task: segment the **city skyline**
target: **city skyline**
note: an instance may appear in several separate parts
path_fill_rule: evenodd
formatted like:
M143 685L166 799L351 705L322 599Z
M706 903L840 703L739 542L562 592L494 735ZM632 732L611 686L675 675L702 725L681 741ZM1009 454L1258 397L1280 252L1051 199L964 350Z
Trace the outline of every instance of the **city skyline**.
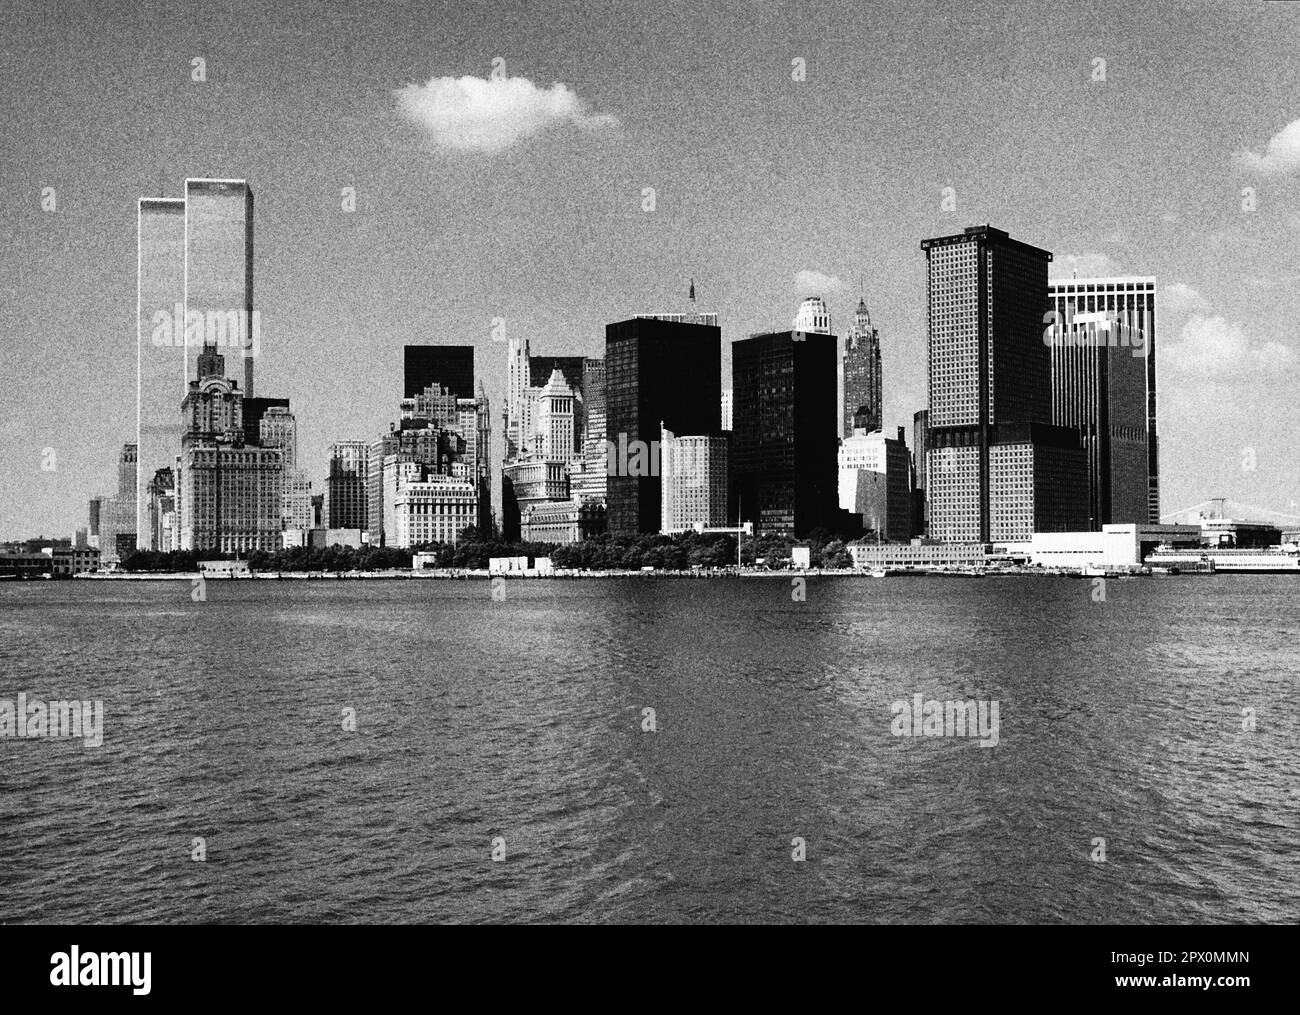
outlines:
M886 433L925 405L923 271L915 241L988 221L1055 253L1054 276L1140 274L1160 278L1162 511L1221 495L1294 513L1286 391L1294 369L1294 238L1296 70L1276 55L1295 43L1296 26L1261 7L1257 17L1231 22L1249 45L1219 53L1204 44L1231 15L1196 3L1180 18L1150 26L1140 47L1125 35L1139 15L1111 5L1102 16L1029 14L1011 31L994 9L931 39L926 10L782 12L745 24L723 12L708 27L735 43L702 66L671 18L638 25L661 52L628 75L613 23L596 20L581 51L535 14L505 7L486 17L491 51L459 52L445 33L409 32L421 16L398 5L390 22L360 26L353 44L376 60L344 58L317 37L286 53L293 13L251 11L217 50L204 42L224 11L193 6L162 29L162 55L133 72L137 24L126 18L54 48L31 8L17 10L18 31L2 44L15 114L0 128L16 170L3 181L10 231L0 257L6 315L18 339L3 352L6 376L31 378L6 405L0 466L25 489L0 499L0 539L65 533L84 523L88 497L111 489L113 456L134 436L135 359L133 218L141 195L178 198L185 178L243 178L258 195L257 306L264 314L259 386L290 398L303 433L303 466L319 484L330 444L375 433L391 415L391 379L405 343L474 344L487 375L489 400L505 404L492 322L554 356L600 356L603 326L649 307L683 308L689 275L723 326L723 377L735 339L784 325L798 301L816 291L847 321L863 275L883 344ZM429 114L430 81L479 79L489 88L497 56L511 81L545 95L558 80L576 104L553 123L533 107L496 110L491 138L460 136ZM66 118L94 74L107 68L122 82L84 138L32 129L31 109ZM276 73L249 60L257 52L339 70L346 100L275 92ZM1062 151L1054 123L1064 115L1078 134L1105 133L1105 161ZM889 58L865 62L844 39L846 28L877 33ZM993 97L1003 104L983 143L961 128ZM954 52L974 53L958 83L928 74ZM122 116L140 124L144 148L104 129ZM100 425L72 430L63 405L84 404ZM1163 126L1174 109L1195 127L1196 147ZM681 86L709 99L686 115L674 95ZM867 145L862 174L846 174L846 152ZM324 132L281 135L305 117ZM757 174L772 180L759 194L740 182ZM68 364L96 362L96 384ZM806 61L806 80L792 80L793 59Z

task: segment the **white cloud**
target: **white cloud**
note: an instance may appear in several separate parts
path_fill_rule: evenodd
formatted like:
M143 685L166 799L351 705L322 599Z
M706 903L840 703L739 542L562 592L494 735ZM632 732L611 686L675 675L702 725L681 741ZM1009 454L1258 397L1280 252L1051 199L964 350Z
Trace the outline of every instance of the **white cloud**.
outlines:
M844 284L838 277L813 270L800 270L795 277L795 289L800 296L826 296L841 291L845 288Z
M1180 317L1190 314L1207 314L1211 308L1210 303L1194 288L1183 283L1175 283L1161 287L1158 294L1157 305L1161 311Z
M1221 316L1206 316L1197 313L1184 326L1177 341L1165 344L1157 354L1164 366L1185 373L1224 378L1237 377L1247 374L1285 369L1295 361L1295 355L1289 348L1274 341L1253 342L1248 339L1239 323L1230 324Z
M1093 253L1079 255L1069 254L1056 256L1049 266L1049 279L1070 279L1075 273L1081 278L1111 276L1124 274L1108 255Z
M1282 175L1300 169L1300 118L1289 124L1274 135L1268 142L1263 155L1248 151L1235 153L1237 164L1248 170L1266 176Z
M451 149L490 152L501 151L516 142L559 124L572 124L584 130L596 130L618 127L618 119L610 115L592 115L574 91L560 82L542 89L524 77L482 78L466 76L432 78L425 85L409 84L393 93L402 116L426 129L438 144Z

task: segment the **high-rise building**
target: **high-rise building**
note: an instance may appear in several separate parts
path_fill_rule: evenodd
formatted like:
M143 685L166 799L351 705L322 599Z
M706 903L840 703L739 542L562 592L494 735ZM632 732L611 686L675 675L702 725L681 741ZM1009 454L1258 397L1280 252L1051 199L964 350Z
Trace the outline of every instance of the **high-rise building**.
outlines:
M1051 369L1049 349L1043 334L1050 252L1012 239L1005 231L978 225L955 235L923 241L928 273L929 422L926 476L931 536L945 542L1021 541L1035 533L1083 527L1087 519L1086 462L1078 430L1051 425Z
M392 538L388 545L406 549L430 543L456 543L463 529L477 524L478 495L472 480L434 473L415 462L396 464L394 455L389 457L393 460ZM385 462L385 473L388 480L389 462Z
M88 545L92 548L99 548L101 535L101 520L104 514L105 503L107 499L101 495L97 495L89 499L88 512Z
M149 547L160 552L169 552L179 549L179 520L177 515L175 474L173 468L157 469L147 488L147 522L150 527Z
M281 397L265 397L250 398L245 395L242 399L242 413L245 444L256 446L261 442L262 420L266 413L272 409L288 411L290 407L290 399Z
M207 344L242 364L243 396L254 397L254 360L260 351L260 322L253 305L253 194L246 181L230 179L187 179L184 203L185 227L185 357L187 381L200 381L197 360Z
M606 329L606 444L647 457L659 439L661 425L676 433L698 435L717 434L720 430L721 332L717 324L702 324L645 316L610 324ZM622 459L612 462L607 477L608 526L611 534L658 533L661 521L661 484L657 468L650 474Z
M836 526L837 492L836 456L839 422L837 403L837 341L833 335L798 330L753 336L733 343L734 426L731 445L738 519L754 522L757 531L803 536L815 528Z
M369 445L360 439L333 443L329 450L329 471L322 503L322 527L330 529L368 529L367 512L367 488Z
M297 448L298 444L297 424L296 417L287 406L269 406L259 420L258 445L265 447L276 447L282 451L282 459L287 470L296 469L298 464Z
M661 499L661 533L672 534L693 529L698 525L713 527L727 526L728 515L728 438L723 434L677 436L664 427L660 440Z
M540 457L562 461L567 467L575 457L575 437L574 422L576 391L560 369L556 366L539 392L537 399L537 449Z
M913 468L913 512L912 535L923 536L928 533L928 509L926 497L926 458L928 447L927 439L929 414L924 408L914 413L913 420L912 462Z
M136 518L134 528L139 549L160 549L153 541L159 530L148 515L151 503L149 489L159 469L171 468L180 449L179 406L186 392L186 369L184 327L185 275L185 199L172 198L140 198L137 210L137 423Z
M444 386L454 397L474 399L476 394L474 378L474 346L444 345L405 345L404 350L404 398L412 398L431 387Z
M224 553L245 554L260 550L270 553L282 547L283 453L277 448L263 448L246 444L243 420L243 397L236 382L224 376L224 357L209 343L197 359L198 380L191 381L181 408L184 423L178 487L180 506L180 548L186 550L210 550Z
M890 541L905 542L910 538L912 517L910 461L903 428L899 428L897 439L885 437L879 429L867 430L866 425L871 419L866 411L856 417L852 434L841 442L838 455L839 508L861 516L864 529Z
M106 565L114 565L137 548L138 540L135 527L137 523L137 481L138 449L136 443L128 443L123 445L117 459L117 476L116 493L104 501L100 519L101 543L101 561Z
M412 463L425 467L418 475L452 475L453 465L464 452L464 440L457 431L432 426L424 419L404 419L400 428L396 425L370 445L367 461L367 511L368 539L371 546L390 545L395 532L395 499L399 475L395 468L397 464Z
M829 311L823 299L819 296L810 296L801 303L793 323L793 330L806 333L831 334L831 321Z
M1159 505L1155 421L1155 280L1154 276L1057 279L1048 285L1055 318L1051 321L1052 422L1079 429L1088 455L1090 529L1099 530L1106 524L1159 522Z
M843 387L844 395L843 418L844 435L851 435L858 424L854 421L859 413L865 413L864 428L869 432L883 428L881 353L878 332L872 325L868 308L864 297L859 300L844 347L843 370Z
M733 390L729 388L722 391L721 396L721 429L726 432L730 432L733 427Z
M259 438L255 445L265 448L277 448L282 452L283 472L281 515L283 528L306 531L312 528L313 514L311 505L312 485L308 474L298 466L298 434L296 418L287 406L268 406L259 421Z
M521 452L521 415L523 411L524 390L529 386L529 368L530 354L528 341L512 337L508 339L507 358L507 386L503 416L505 443L505 460L509 461Z

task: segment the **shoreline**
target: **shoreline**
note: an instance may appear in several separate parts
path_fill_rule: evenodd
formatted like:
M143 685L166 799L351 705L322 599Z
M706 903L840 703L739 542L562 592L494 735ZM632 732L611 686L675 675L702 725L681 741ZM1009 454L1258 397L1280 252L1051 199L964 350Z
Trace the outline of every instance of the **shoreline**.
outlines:
M764 569L689 571L685 570L620 570L580 571L557 570L546 575L511 573L493 574L485 570L392 570L365 572L267 572L237 576L223 575L202 575L198 572L93 572L67 576L73 579L96 581L192 581L201 577L206 581L334 581L479 580L501 577L513 580L553 580L623 578L719 579L766 580L816 577L899 578L1015 578L1060 577L1077 578L1103 577L1124 580L1139 578L1202 576L1191 571L1170 575L1118 571L1102 575L1086 575L1080 570L1053 568L943 570L935 569L890 570L885 576L873 575L870 569L813 569L768 570Z

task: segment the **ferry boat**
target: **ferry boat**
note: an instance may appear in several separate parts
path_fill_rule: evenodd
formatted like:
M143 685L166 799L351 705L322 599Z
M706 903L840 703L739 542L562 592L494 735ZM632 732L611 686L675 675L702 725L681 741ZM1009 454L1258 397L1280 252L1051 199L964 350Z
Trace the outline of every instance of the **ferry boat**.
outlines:
M1152 567L1177 568L1179 572L1220 573L1300 573L1300 548L1293 543L1282 546L1259 548L1205 548L1197 550L1174 550L1161 546L1148 556L1146 563Z

